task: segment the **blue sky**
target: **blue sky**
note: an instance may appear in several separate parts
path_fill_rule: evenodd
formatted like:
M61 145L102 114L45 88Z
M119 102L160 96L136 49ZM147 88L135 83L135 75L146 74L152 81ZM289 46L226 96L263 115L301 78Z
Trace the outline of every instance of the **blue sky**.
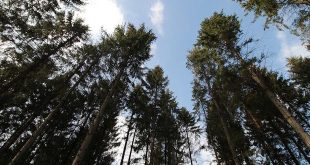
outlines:
M234 0L197 0L193 1L163 0L88 0L88 5L82 9L81 15L90 27L93 38L97 37L101 28L111 33L114 27L120 24L132 23L136 25L144 24L156 33L157 39L152 46L153 58L145 65L151 68L159 64L164 70L165 74L169 79L169 86L180 105L192 110L191 92L192 72L186 68L186 57L193 46L195 42L200 28L200 24L205 18L210 17L213 13L222 11L227 14L236 14L242 22L242 29L244 33L244 37L250 37L260 40L253 46L256 54L264 53L268 55L267 60L262 64L271 69L286 74L285 59L290 56L297 55L310 56L310 54L301 44L300 40L286 31L280 31L272 26L268 29L264 30L264 22L261 17L253 23L254 16L250 14L246 16L242 8ZM209 155L205 153L204 156Z

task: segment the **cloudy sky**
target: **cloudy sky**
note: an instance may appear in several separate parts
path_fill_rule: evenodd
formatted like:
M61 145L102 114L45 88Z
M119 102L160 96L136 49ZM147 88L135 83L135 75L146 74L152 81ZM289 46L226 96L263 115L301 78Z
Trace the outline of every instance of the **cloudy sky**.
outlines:
M285 31L279 31L272 26L266 30L263 29L264 24L262 18L253 23L253 15L250 14L246 16L244 12L236 2L232 0L198 0L194 1L162 0L88 0L87 5L81 9L82 13L81 15L90 27L93 40L99 35L101 27L109 33L113 32L114 27L120 24L132 23L138 26L143 23L157 34L157 40L152 46L152 51L153 57L147 64L148 67L153 67L159 65L163 68L170 81L169 86L174 93L178 102L183 106L192 109L191 92L191 85L192 77L191 73L186 67L186 57L191 49L196 40L200 24L204 18L211 16L215 11L219 12L223 10L227 14L237 14L242 21L242 27L245 36L254 38L259 40L255 45L255 50L257 54L264 53L268 56L267 60L262 64L273 70L278 71L284 74L286 69L285 65L287 57L294 55L310 56L310 53L302 46L298 38ZM204 152L199 164L207 164L210 160L209 154Z

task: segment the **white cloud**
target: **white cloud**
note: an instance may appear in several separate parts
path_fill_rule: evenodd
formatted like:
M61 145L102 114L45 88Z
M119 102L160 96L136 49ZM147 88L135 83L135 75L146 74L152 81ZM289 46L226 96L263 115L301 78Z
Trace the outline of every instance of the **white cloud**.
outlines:
M120 25L124 23L124 15L119 5L118 6L117 0L88 0L86 1L87 5L81 9L81 13L79 15L83 18L84 18L86 24L90 27L91 33L93 36L93 38L97 38L101 31L101 28L109 33L112 33L117 25Z
M300 43L302 42L292 42L288 41L286 34L282 31L278 31L277 33L277 37L281 44L281 48L279 56L278 56L280 61L286 63L286 59L293 56L300 56L304 57L308 56L308 57L310 56L310 52Z
M162 27L164 19L164 5L161 0L158 0L151 6L150 11L150 16L152 24L153 24L159 33L160 33L164 32L162 31Z

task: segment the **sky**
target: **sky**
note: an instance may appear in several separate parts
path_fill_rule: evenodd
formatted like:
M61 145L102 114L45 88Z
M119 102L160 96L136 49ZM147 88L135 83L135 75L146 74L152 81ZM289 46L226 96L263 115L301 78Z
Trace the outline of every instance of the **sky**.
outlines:
M264 30L264 20L260 17L253 23L254 17L251 13L247 15L241 7L234 0L194 0L196 1L162 0L88 0L86 6L81 9L81 16L90 27L93 40L98 39L101 28L112 34L114 28L118 25L123 25L131 23L137 26L144 24L156 34L157 39L152 45L152 52L153 56L151 60L147 62L146 66L151 68L159 64L164 70L165 74L169 79L169 86L180 105L190 110L192 109L193 105L191 94L193 76L190 70L186 68L186 57L196 41L201 22L206 18L210 17L213 13L222 11L226 14L236 14L242 22L241 26L245 38L251 37L259 40L255 45L255 54L266 53L267 59L261 64L274 71L277 71L283 74L287 74L286 62L286 58L295 55L310 56L310 54L301 44L300 39L286 31L280 31L273 26ZM204 153L197 164L207 164L211 159L208 153Z

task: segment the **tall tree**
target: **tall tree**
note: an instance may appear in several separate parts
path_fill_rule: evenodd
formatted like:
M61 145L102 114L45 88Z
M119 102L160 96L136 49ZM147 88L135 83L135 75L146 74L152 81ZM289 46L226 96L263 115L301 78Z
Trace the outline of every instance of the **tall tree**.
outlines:
M194 146L191 141L192 137L196 137L200 135L200 130L198 126L195 124L197 123L193 115L186 110L185 108L181 108L181 109L178 113L177 119L179 127L183 130L180 131L185 135L183 135L185 140L187 144L189 158L190 160L190 164L193 165L193 151L194 153L193 146Z
M115 69L115 75L111 83L111 88L107 95L106 95L98 113L95 114L95 118L89 129L89 130L72 164L80 164L80 163L87 151L88 146L89 146L96 131L102 119L102 117L111 98L114 95L117 85L124 75L135 76L135 74L139 68L144 62L150 58L150 45L155 38L154 34L150 31L146 31L144 25L137 30L133 25L129 25L127 29L120 27L116 29L112 37L110 37L109 43L112 44L111 47L116 46L121 46L115 50L111 51L111 55L114 56L115 60L111 69Z

